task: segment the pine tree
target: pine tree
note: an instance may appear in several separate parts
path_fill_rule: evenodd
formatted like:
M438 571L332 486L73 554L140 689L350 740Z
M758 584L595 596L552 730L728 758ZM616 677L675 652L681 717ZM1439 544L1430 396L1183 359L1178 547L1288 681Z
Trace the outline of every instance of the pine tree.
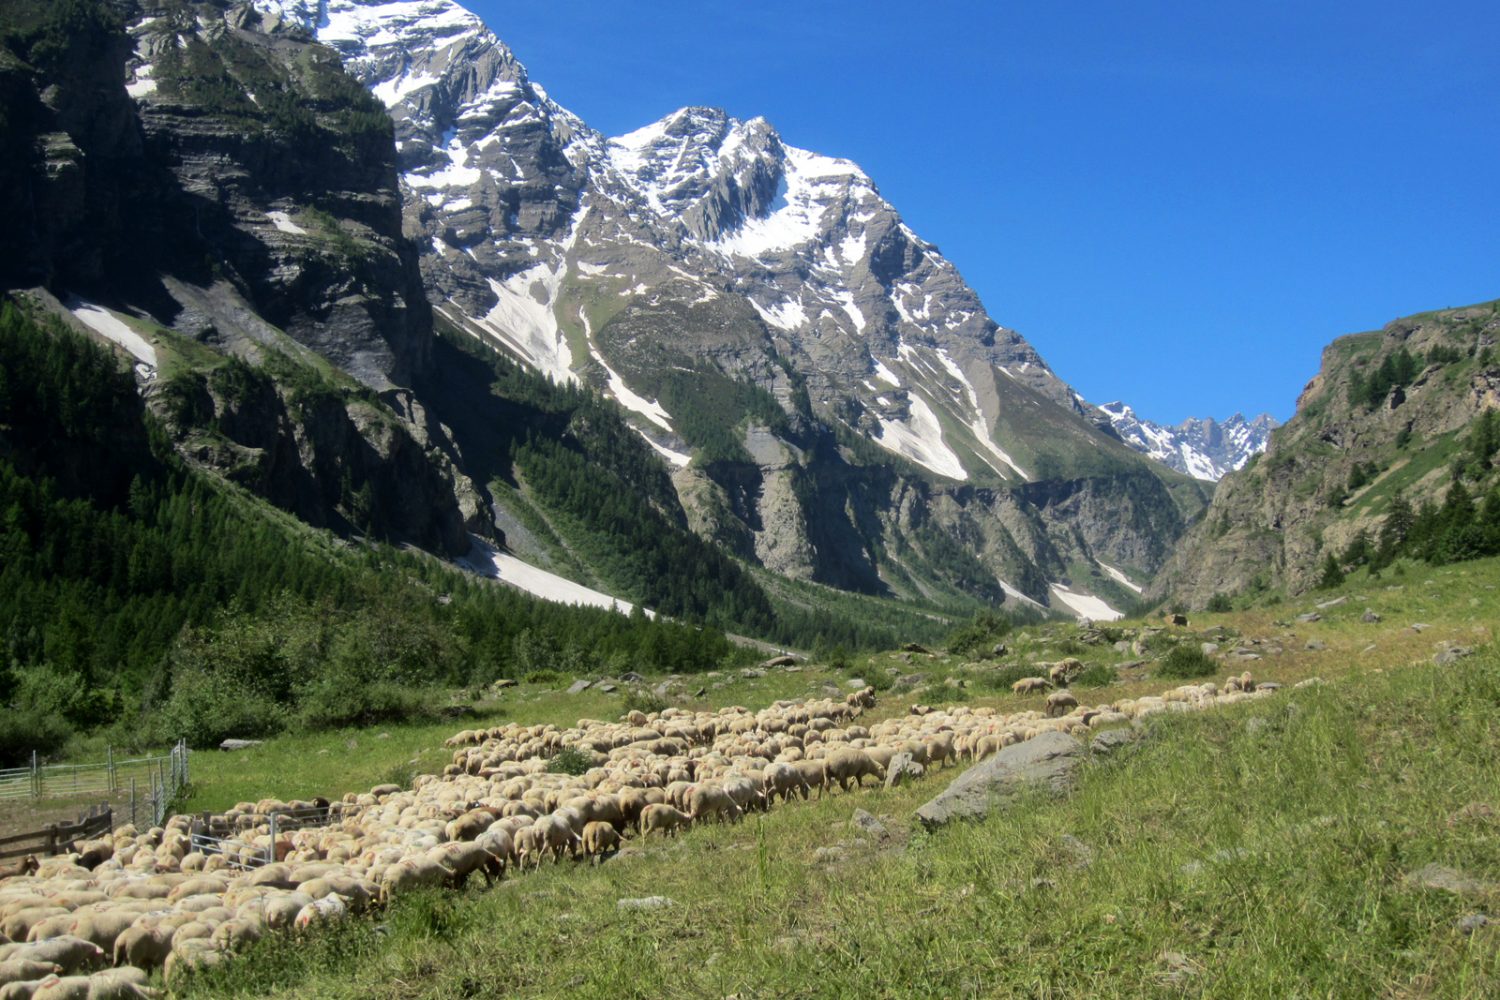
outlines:
M1344 581L1346 575L1334 553L1330 552L1326 554L1318 585L1319 589L1329 589L1340 586Z

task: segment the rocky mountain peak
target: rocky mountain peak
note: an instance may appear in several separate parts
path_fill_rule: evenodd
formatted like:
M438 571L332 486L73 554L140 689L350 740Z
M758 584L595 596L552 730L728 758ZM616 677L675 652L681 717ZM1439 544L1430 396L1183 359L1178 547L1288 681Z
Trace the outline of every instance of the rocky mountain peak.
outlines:
M1126 444L1178 471L1202 480L1216 482L1229 472L1241 468L1255 455L1265 451L1277 422L1268 414L1262 414L1252 420L1237 412L1223 423L1213 418L1189 418L1175 426L1165 426L1139 417L1128 404L1117 401L1103 404L1098 408L1108 419L1113 430Z
M609 162L632 191L647 204L657 218L679 220L690 238L706 242L718 239L747 221L766 216L783 181L785 152L778 136L763 118L744 124L728 116L722 109L691 107L679 110L661 120L608 141Z

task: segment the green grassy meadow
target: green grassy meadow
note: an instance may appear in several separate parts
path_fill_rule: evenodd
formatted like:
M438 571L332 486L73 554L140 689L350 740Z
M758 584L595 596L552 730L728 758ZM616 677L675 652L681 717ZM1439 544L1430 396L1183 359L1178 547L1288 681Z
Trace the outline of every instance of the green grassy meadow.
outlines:
M1500 911L1500 651L1488 644L1500 601L1500 560L1440 568L1417 566L1277 607L1193 618L1192 631L1223 625L1259 642L1265 658L1229 667L1289 683L1274 697L1204 714L1156 716L1131 748L1085 765L1074 792L1060 799L1033 795L1000 816L925 833L910 818L958 769L905 785L793 804L735 826L698 828L675 840L635 843L602 866L566 863L461 893L410 898L374 918L353 920L303 940L277 939L191 985L193 997L861 997L1491 997L1500 995L1500 925L1460 932L1463 916ZM438 762L432 746L462 724L276 740L246 755L196 755L194 801L217 808L232 799L370 785L403 761ZM1022 699L983 686L998 664L918 652L857 659L843 675L896 670L913 689L883 692L876 717L904 712L909 702L1019 705ZM565 722L619 708L618 696L565 694L537 685L509 691L488 717ZM724 686L686 704L760 706L841 678L812 668L758 678L723 675ZM1120 680L1083 698L1098 702L1170 686L1110 647L1082 645L1081 660L1112 666ZM1050 624L1012 634L1006 663L1053 658L1080 647L1077 628ZM1480 885L1465 894L1418 886L1408 876L1429 863L1453 867ZM660 910L621 910L617 900L658 895L674 901ZM887 831L878 837L849 825L857 807L876 815ZM1431 658L1444 642L1479 650L1443 667ZM1294 616L1342 595L1315 623L1296 623ZM1292 690L1291 683L1314 675L1325 682ZM1383 621L1360 621L1367 607Z

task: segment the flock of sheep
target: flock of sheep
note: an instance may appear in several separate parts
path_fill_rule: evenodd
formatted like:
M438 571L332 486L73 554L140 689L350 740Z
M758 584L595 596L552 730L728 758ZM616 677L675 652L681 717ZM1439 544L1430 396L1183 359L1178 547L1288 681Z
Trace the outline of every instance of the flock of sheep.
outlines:
M857 720L876 700L869 687L840 700L783 701L763 710L633 712L615 723L581 718L574 727L507 725L458 733L446 742L454 756L441 775L420 775L409 790L386 784L333 803L246 802L207 819L175 815L163 827L141 832L129 826L0 882L0 1000L123 1000L160 995L148 985L150 972L160 967L170 988L189 970L216 964L269 933L304 932L421 887L461 887L477 871L488 881L562 857L600 857L618 849L624 836L671 835L695 823L730 822L796 796L805 799L884 777L894 758L902 769L977 760L1046 731L1092 729L1158 713L1209 707L1270 693L1245 674L1224 685L1185 685L1158 695L1085 709L1064 689L1049 693L1044 709L1005 714L989 707L912 708L908 714L862 726ZM588 765L583 774L556 773L548 765L564 749ZM305 825L291 830L282 822L273 841L270 815L294 806ZM190 833L202 829L221 838L213 854L194 849Z

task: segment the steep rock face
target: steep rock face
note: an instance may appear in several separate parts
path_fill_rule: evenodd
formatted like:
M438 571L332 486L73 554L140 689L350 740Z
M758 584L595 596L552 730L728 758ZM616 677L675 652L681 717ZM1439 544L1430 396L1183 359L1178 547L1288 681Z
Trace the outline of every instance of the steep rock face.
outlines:
M1277 422L1268 414L1263 414L1251 420L1238 413L1221 423L1213 418L1190 418L1175 426L1164 426L1138 417L1129 405L1119 402L1101 404L1099 411L1106 416L1113 431L1126 444L1175 470L1199 479L1216 482L1229 472L1240 469L1254 456L1264 452Z
M195 247L218 265L202 278L230 280L260 316L378 391L406 383L424 362L431 329L412 246L402 238L401 204L391 130L378 105L348 79L334 54L301 38L260 30L259 18L245 7L224 5L154 6L148 2L129 30L136 43L128 89L136 101L149 157L168 171L173 181L162 209L169 230L192 230ZM179 255L171 270L180 274L201 263Z
M20 112L3 116L7 141L0 162L25 240L7 243L0 280L8 288L44 285L36 300L131 350L143 391L157 411L202 418L176 421L184 450L310 521L460 554L469 548L465 530L487 526L482 499L458 470L456 450L400 385L427 362L431 322L412 245L404 237L391 124L382 107L344 73L336 55L297 34L266 33L245 4L144 2L83 4L71 9L19 2L0 57L0 85ZM262 385L249 408L206 391L227 356L247 361ZM364 383L332 385L328 362ZM290 384L272 385L271 370Z
M923 595L947 587L935 560L903 534L900 497L958 495L956 483L1004 494L1030 536L1054 537L1045 545L1025 543L1000 521L981 529L1009 541L983 544L963 519L931 521L927 549L975 547L983 578L963 584L971 595L1012 592L1049 600L1043 578L1055 578L1079 531L1139 577L1153 573L1174 529L1205 500L1094 426L1097 414L1055 376L1025 339L995 323L950 261L910 229L856 164L789 146L766 119L740 121L712 108L688 107L627 135L608 140L555 102L479 19L448 0L255 0L277 32L293 24L339 51L349 69L389 108L399 143L408 232L417 238L428 293L439 318L562 382L581 380L618 400L640 432L672 466L694 529L779 572L864 589ZM1062 503L1043 510L1013 490L1047 482L1061 495L1091 494L1115 475L1132 482L1139 473L1156 478L1160 509L1103 533L1072 518L1102 520L1093 506Z
M1449 464L1461 447L1463 430L1485 409L1500 407L1500 367L1492 359L1500 328L1500 305L1492 303L1395 320L1382 330L1337 338L1324 351L1320 370L1302 391L1294 417L1274 433L1265 454L1222 480L1207 512L1185 537L1148 593L1154 598L1173 597L1196 608L1215 594L1284 587L1293 594L1313 587L1327 552L1343 552L1360 530L1375 532L1398 490L1414 504L1439 497L1453 479Z

